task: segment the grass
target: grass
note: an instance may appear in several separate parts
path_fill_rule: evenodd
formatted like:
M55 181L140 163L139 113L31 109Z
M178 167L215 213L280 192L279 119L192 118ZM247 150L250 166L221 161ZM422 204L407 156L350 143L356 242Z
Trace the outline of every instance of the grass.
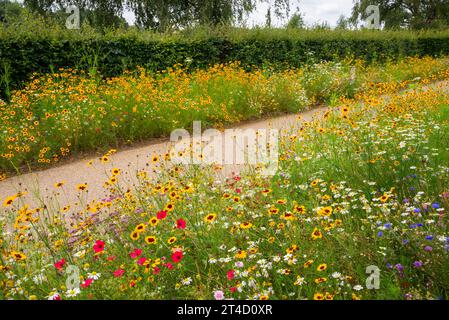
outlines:
M218 127L275 114L299 112L317 103L338 104L341 97L350 97L380 83L396 91L401 81L404 87L425 77L434 80L445 76L449 67L448 58L406 58L398 62L367 66L361 61L322 62L304 68L279 71L264 69L247 72L237 63L211 66L208 70L198 70L191 73L177 66L159 73L148 73L143 68L135 72L128 72L121 76L104 80L94 75L70 70L61 70L50 75L35 76L26 88L14 92L10 103L0 103L0 116L2 120L0 127L0 177L4 178L7 173L20 172L29 167L43 166L58 162L64 158L86 152L100 151L151 138L165 136L177 128L189 128L194 120L202 121L205 126Z
M139 182L132 191L119 188L120 167L110 172L109 199L91 199L83 186L56 185L53 200L44 200L41 207L27 206L21 193L4 198L2 216L0 292L6 299L218 299L222 297L240 299L448 299L449 239L447 213L449 209L449 102L445 87L429 87L425 92L422 87L436 77L417 59L408 70L420 69L430 73L412 91L396 92L408 85L408 81L375 85L368 83L355 95L356 100L344 99L341 107L334 106L322 117L307 123L301 119L282 136L280 143L280 168L274 177L265 177L258 174L258 167L217 182L215 166L173 167L161 160L153 165L160 174L152 179L146 171L136 172ZM368 266L376 266L380 270L379 289L367 289ZM64 193L78 192L79 201L68 205L59 204ZM70 291L67 280L75 283L78 278L81 285ZM449 80L449 75L441 73L438 77ZM161 74L160 81L171 78Z

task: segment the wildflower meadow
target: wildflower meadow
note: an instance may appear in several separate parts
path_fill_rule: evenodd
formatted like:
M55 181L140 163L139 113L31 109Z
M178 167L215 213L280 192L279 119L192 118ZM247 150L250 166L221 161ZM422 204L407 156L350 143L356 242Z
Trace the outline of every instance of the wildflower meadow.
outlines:
M0 299L8 300L348 300L400 300L449 299L449 56L413 54L369 61L352 53L333 59L311 60L301 66L251 65L236 60L211 63L202 68L191 68L182 63L157 71L141 66L107 77L97 69L60 66L48 72L33 72L21 86L10 90L0 104ZM221 152L223 144L213 150L205 141L190 140L181 146L170 139L176 129L190 134L195 121L218 136L230 128L263 129L274 130L276 140L242 143L245 157L276 146L275 170L267 174L263 169L272 164L257 158L254 163L207 161L210 151ZM122 152L156 144L167 146L167 152L151 152L138 169L115 159ZM88 181L69 183L57 173L71 166L66 175L75 178L88 168L98 185ZM20 180L37 172L44 181L33 186ZM175 163L174 158L193 155L196 161Z

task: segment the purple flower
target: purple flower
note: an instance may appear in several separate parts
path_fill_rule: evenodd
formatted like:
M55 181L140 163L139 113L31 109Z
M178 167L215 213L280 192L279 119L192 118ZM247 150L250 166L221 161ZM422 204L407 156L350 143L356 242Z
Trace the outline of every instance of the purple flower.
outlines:
M380 230L377 234L378 237L382 237L383 236L383 232L381 231Z
M421 268L423 265L424 264L420 261L416 261L413 263L414 267L419 268Z
M435 210L436 209L440 208L440 207L439 203L433 203L432 206Z
M433 236L429 235L431 236L426 236L425 239L431 241L433 240Z
M425 246L424 249L425 251L430 252L434 249L430 246Z
M402 272L404 268L403 267L400 263L399 263L395 265L395 268L400 272Z
M402 241L402 245L403 244L405 245L409 243L409 240L405 239Z
M384 226L386 229L390 229L392 225L391 223L385 223Z
M414 211L414 213L420 213L421 211L421 209L417 208L415 208Z

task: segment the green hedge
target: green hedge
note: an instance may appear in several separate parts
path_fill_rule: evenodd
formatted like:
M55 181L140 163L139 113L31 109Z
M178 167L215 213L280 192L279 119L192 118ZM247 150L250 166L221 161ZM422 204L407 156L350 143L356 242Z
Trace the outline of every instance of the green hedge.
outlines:
M449 32L427 33L416 34L408 32L326 31L322 32L306 31L294 31L274 29L242 30L234 29L227 33L205 34L201 36L187 36L182 34L166 36L149 36L145 33L85 36L80 35L34 36L21 36L11 33L0 32L0 57L1 95L5 97L7 88L18 88L34 72L43 73L59 68L71 67L81 69L96 67L101 74L108 77L120 74L124 70L142 66L151 70L162 70L179 63L194 68L203 68L211 64L240 60L244 66L286 66L299 67L304 64L313 61L337 59L350 55L370 62L407 56L422 56L427 55L436 56L449 54Z

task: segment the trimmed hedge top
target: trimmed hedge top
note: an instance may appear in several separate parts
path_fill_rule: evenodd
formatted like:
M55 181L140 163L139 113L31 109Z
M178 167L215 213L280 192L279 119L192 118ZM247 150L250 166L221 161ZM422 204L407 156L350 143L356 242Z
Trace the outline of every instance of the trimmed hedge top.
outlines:
M412 33L407 31L390 32L376 31L312 31L281 29L232 29L186 33L163 35L145 31L139 33L134 29L101 35L97 33L71 30L48 31L48 34L37 33L32 34L22 32L22 37L8 29L2 28L0 32L0 76L6 76L7 81L2 81L1 89L4 97L6 89L15 88L28 79L33 72L42 73L50 72L54 68L67 68L88 69L94 67L104 76L109 77L141 66L153 71L166 69L176 64L181 64L190 68L203 68L212 64L239 61L246 67L258 66L299 67L306 63L323 60L339 59L350 56L370 62L409 56L439 56L449 54L449 31Z

